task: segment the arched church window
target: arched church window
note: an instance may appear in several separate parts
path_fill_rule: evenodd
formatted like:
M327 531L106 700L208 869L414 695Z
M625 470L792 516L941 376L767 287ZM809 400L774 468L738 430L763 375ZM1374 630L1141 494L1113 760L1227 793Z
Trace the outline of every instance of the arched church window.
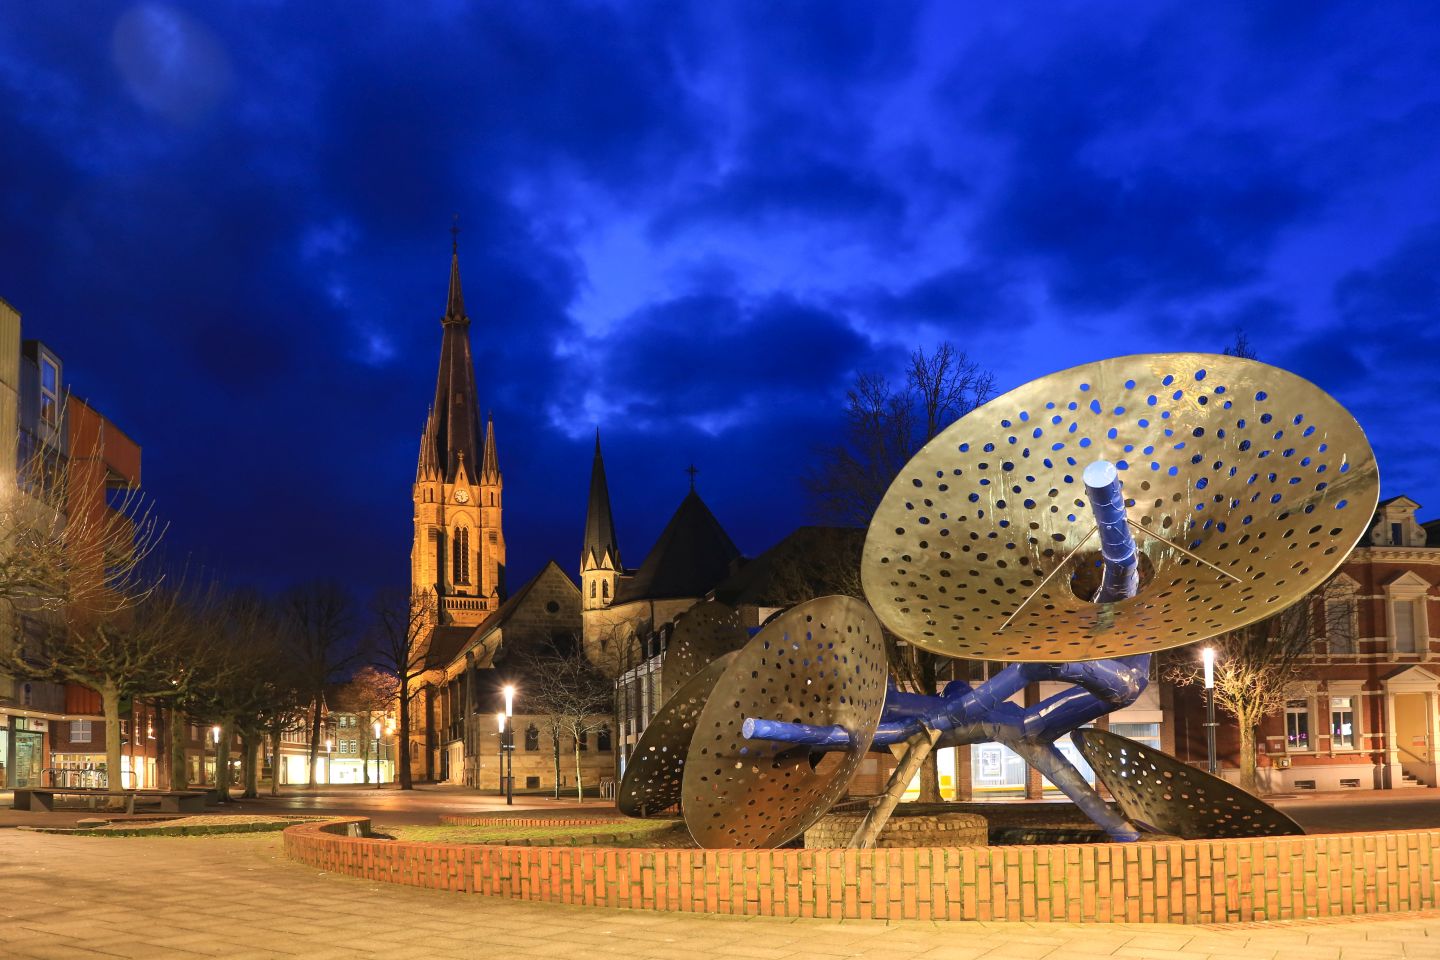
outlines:
M610 592L608 580L601 582L602 590L602 598L608 599L610 595Z
M597 586L596 582L592 580L590 587L590 595L591 599L596 598L597 594Z
M470 554L468 540L468 529L464 527L456 527L452 543L452 569L453 579L456 584L468 585L470 581Z
M525 751L538 751L539 747L539 729L532 723L527 728L525 732Z

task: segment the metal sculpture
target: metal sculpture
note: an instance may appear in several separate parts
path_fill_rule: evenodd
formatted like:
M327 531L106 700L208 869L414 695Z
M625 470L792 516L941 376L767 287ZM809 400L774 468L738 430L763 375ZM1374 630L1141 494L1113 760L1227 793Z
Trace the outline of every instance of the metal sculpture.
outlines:
M838 797L865 748L909 745L887 791L855 842L874 835L925 753L938 747L995 741L1007 746L1050 780L1116 840L1137 840L1139 829L1102 799L1054 745L1058 738L1136 700L1148 682L1151 654L1245 626L1304 597L1334 572L1368 526L1378 497L1378 471L1364 433L1338 402L1299 377L1251 360L1202 354L1157 354L1100 361L1041 378L992 401L948 427L909 462L887 491L867 534L861 569L865 594L882 624L916 647L946 655L1012 663L981 684L951 682L937 697L890 691L880 715L850 700L802 713L767 693L782 673L784 691L810 690L818 665L794 658L785 670L772 661L754 662L757 637L731 662L697 722L695 740L706 762L686 765L682 792L692 833L706 846L771 846L800 831ZM1149 780L1124 777L1128 807L1146 827L1166 822L1138 785ZM780 771L818 770L832 751L853 760L791 793ZM1026 709L1009 700L1037 680L1069 683L1070 688ZM1278 820L1250 817L1247 827L1282 829ZM842 615L862 624L869 611L850 609ZM1159 780L1174 780L1176 770L1155 766Z
M662 698L669 698L699 672L722 656L742 647L749 640L749 633L744 626L737 610L719 601L710 600L698 603L680 615L675 621L666 650L661 675Z
M1190 839L1240 838L1303 834L1303 829L1289 817L1226 781L1192 767L1150 747L1103 730L1087 729L1073 731L1072 739L1088 763L1131 820L1155 832Z
M659 814L680 803L683 772L696 722L713 689L734 656L734 652L724 654L703 667L671 696L646 726L627 764L617 796L617 805L622 812L632 817L647 817Z
M683 775L683 795L685 822L695 840L706 847L776 847L799 835L839 799L870 746L885 699L886 664L880 624L863 601L837 595L804 602L773 618L729 663L696 722ZM819 751L781 740L752 738L748 717L781 718L791 730L845 730L846 740Z

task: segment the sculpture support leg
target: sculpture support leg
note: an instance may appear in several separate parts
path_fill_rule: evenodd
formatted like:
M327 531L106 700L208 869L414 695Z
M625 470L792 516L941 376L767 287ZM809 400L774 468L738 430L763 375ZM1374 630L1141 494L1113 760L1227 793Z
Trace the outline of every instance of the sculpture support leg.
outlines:
M1110 807L1053 744L1021 741L1005 743L1066 795L1078 808L1103 829L1112 840L1124 842L1138 841L1140 837L1138 829Z
M892 776L885 792L867 814L848 845L855 849L867 849L873 846L899 801L909 783L933 749L940 736L939 731L925 726L907 742L907 749Z

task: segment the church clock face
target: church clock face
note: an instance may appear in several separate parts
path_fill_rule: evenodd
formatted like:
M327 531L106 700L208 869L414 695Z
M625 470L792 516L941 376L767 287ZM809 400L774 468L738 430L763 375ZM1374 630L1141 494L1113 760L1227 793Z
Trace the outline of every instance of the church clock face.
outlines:
M457 489L454 494L455 501L460 504L466 504L469 500L469 494L467 490L463 489Z

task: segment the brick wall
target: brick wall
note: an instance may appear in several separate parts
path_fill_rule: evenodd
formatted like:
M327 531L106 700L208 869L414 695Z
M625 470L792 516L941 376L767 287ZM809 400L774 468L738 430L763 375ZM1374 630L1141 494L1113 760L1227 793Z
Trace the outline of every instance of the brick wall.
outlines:
M343 836L369 820L351 819L289 827L283 835L287 856L314 867L361 878L530 901L651 910L840 919L1058 920L1198 923L1332 917L1436 908L1440 830L1263 839L1013 847L744 851L606 848L536 848L416 843Z

